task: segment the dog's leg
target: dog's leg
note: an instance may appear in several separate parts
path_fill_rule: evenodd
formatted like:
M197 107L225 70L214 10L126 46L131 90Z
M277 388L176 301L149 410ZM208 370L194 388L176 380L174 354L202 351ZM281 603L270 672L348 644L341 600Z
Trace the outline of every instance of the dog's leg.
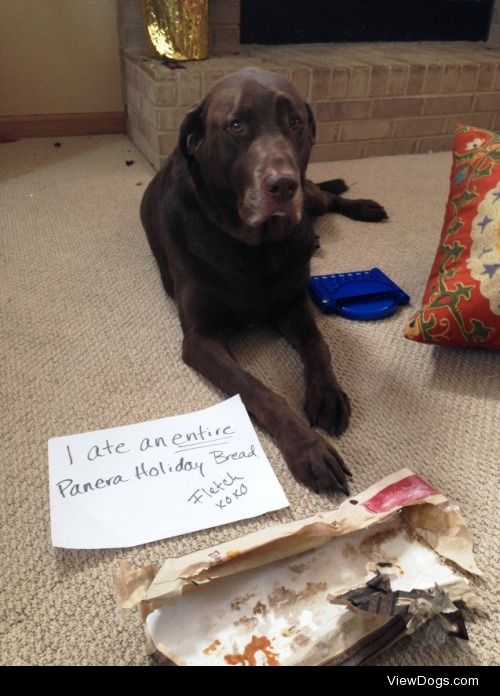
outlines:
M315 216L323 215L328 212L335 212L346 216L352 219L369 222L378 222L388 218L387 213L381 205L374 201L366 199L362 199L350 200L324 189L322 184L317 185L306 179L304 186L305 200L305 206L309 213Z
M276 440L292 473L296 479L316 492L339 489L348 495L346 475L351 475L339 454L317 433L309 429L294 412L283 397L276 394L249 373L241 368L231 354L223 337L217 336L208 336L204 333L194 330L190 330L185 333L183 347L183 358L186 363L197 370L219 388L230 395L239 394L247 409L255 418Z
M162 282L165 289L168 295L173 298L175 295L175 290L173 280L170 272L166 253L160 242L158 230L159 226L155 219L158 215L158 205L157 201L159 182L156 176L149 184L145 192L141 203L140 212L141 221L145 231L149 245L158 265Z
M147 230L146 231L147 237L152 252L156 260L160 272L160 276L165 290L170 297L175 298L175 287L169 269L167 257L164 250L159 243L156 237Z
M308 302L306 299L290 309L287 315L281 319L278 327L300 354L304 365L306 386L305 410L308 416L312 426L319 426L328 432L339 436L348 426L351 410L349 400L337 381L332 368L330 351L317 326Z
M349 187L348 187L343 179L333 179L318 183L317 186L323 191L338 195L342 194L348 191Z
M327 204L327 208L328 212L335 212L356 220L368 222L379 222L388 219L388 215L383 207L373 200L363 199L350 200L334 194L324 193L328 197Z

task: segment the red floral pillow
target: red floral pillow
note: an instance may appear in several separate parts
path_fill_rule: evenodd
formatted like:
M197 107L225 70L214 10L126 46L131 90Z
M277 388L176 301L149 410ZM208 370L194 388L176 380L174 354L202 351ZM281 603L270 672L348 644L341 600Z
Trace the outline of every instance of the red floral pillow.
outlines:
M500 135L490 131L466 126L457 126L455 137L450 192L440 242L422 301L422 305L405 328L404 336L412 340L449 346L478 347L500 350Z

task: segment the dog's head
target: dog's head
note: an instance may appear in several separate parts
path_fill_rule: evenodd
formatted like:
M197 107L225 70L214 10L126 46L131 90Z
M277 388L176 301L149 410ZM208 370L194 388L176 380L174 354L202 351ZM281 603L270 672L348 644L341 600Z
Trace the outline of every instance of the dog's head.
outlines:
M179 149L189 163L195 182L219 203L231 208L237 223L230 226L229 233L246 243L252 245L281 238L301 220L303 209L303 180L315 134L314 118L311 110L291 84L278 75L254 68L248 68L232 74L216 83L202 103L187 114L180 130Z

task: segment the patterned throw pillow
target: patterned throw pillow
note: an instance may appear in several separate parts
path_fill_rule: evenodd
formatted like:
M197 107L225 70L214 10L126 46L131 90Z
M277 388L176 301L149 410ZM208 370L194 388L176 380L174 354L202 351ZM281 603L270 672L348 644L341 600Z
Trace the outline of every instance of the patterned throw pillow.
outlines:
M455 137L450 192L440 242L422 301L422 305L405 328L404 336L412 340L449 346L478 347L500 350L500 135L490 131L466 126L457 126Z

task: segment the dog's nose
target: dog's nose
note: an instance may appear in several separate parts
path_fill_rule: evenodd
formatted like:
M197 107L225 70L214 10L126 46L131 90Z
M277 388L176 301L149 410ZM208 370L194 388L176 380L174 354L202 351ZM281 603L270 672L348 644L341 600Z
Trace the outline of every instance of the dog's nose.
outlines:
M274 200L280 203L284 203L292 199L298 187L298 182L296 177L291 173L275 173L268 176L265 181L265 189L267 194Z

